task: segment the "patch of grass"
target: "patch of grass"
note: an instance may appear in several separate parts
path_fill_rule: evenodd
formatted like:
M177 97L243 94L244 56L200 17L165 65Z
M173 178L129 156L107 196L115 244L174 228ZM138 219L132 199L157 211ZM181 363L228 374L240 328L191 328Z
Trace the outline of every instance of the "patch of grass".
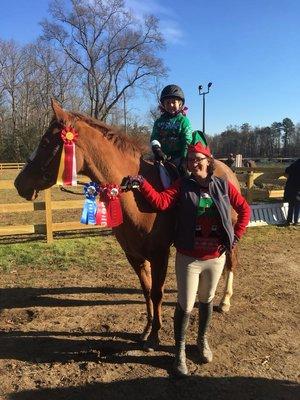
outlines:
M61 270L66 270L71 267L75 266L79 268L92 270L100 268L108 268L112 266L122 266L128 263L122 250L114 237L115 236L99 236L75 238L63 238L55 240L54 244L50 245L39 241L27 243L4 244L0 244L0 269L4 272L8 272L13 269L15 270L28 267L33 268L47 268ZM242 240L242 246L255 246L260 247L266 243L272 244L281 241L287 243L296 243L299 241L300 231L298 227L287 227L267 226L265 227L249 228Z
M299 240L300 232L298 227L291 226L289 227L281 226L267 225L269 226L255 227L248 228L246 233L242 239L244 244L267 243L271 243L280 240L286 241L290 240L294 243L295 241Z
M0 245L0 270L7 271L24 267L39 268L44 267L54 269L66 269L75 265L82 268L94 268L99 267L100 262L104 260L109 253L110 260L118 260L122 254L122 250L113 236L106 236L105 238L99 237L90 237L71 239L61 239L57 240L51 245L39 242L10 244Z

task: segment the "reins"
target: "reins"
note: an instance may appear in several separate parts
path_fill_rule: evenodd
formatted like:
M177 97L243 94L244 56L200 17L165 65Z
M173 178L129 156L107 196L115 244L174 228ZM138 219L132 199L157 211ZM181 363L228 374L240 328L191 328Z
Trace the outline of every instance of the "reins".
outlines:
M61 185L60 184L59 189L63 192L64 192L76 195L81 195L82 197L83 193L84 192L78 192L72 191L74 190L67 189ZM87 183L85 182L77 181L77 184L80 185L84 186Z
M64 186L60 185L59 188L62 192L68 193L76 195L81 195L81 196L85 193L81 192L76 192L72 190L68 189L67 190ZM119 186L122 192L125 191L127 191L129 187L129 185L125 183L126 184L122 185ZM77 184L83 186L87 184L87 182L77 181ZM139 187L137 186L131 185L130 188ZM100 183L99 185L101 185Z

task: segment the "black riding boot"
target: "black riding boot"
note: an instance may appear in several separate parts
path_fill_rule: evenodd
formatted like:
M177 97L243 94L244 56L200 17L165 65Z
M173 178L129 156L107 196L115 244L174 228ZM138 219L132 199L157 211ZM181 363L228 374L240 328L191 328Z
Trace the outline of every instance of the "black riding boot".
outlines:
M197 343L198 348L200 354L201 362L208 363L212 361L213 356L207 340L207 330L211 319L213 308L213 303L212 301L209 303L199 303L199 323Z
M177 376L182 377L189 375L188 369L186 364L185 341L186 333L189 322L190 314L183 311L178 302L175 309L174 318L174 327L175 349L175 360L173 366L174 371Z

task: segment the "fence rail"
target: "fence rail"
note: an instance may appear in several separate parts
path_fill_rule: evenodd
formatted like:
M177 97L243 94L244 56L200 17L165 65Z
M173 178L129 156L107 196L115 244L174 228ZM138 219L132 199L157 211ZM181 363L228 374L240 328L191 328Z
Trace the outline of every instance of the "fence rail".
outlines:
M0 163L0 170L7 170L11 169L16 170L14 169L20 170L22 169L25 164L26 163Z
M235 172L240 183L245 184L246 187L243 193L249 203L260 200L269 199L279 198L283 198L284 190L282 189L268 189L266 183L280 183L283 188L286 178L284 175L285 167L257 167L253 168L245 167L240 167L235 169Z
M80 200L52 200L52 192L51 188L44 191L45 195L44 201L10 203L8 204L0 204L0 214L15 213L22 213L40 211L44 212L44 223L21 225L8 225L0 227L0 236L5 236L23 234L45 234L49 244L53 241L53 234L56 232L97 229L104 230L99 226L81 224L75 221L63 222L53 222L53 211L60 210L80 209L83 205L83 198ZM245 187L244 194L249 203L263 199L282 199L283 195L283 190L272 190L264 189L257 190L255 183L259 183L259 179L267 174L271 174L271 178L276 181L286 178L283 176L284 168L237 168L236 173L239 180ZM268 207L265 203L260 205L252 205L252 213L250 226L280 223L284 222L286 215L286 206L281 203L273 204ZM12 180L0 180L0 190L10 190L15 188ZM82 180L88 182L88 178L84 177Z
M85 225L75 221L57 222L53 222L53 215L52 211L69 209L81 209L83 205L83 200L52 200L52 188L44 190L45 196L43 201L0 204L0 214L28 212L40 211L44 211L44 215L45 223L18 225L9 225L0 227L0 236L8 236L22 234L46 234L47 243L53 243L53 234L56 232L71 231L84 230L99 229L103 230L104 228L98 225ZM0 180L0 190L14 189L14 181L10 180ZM83 181L89 182L88 177L83 177Z

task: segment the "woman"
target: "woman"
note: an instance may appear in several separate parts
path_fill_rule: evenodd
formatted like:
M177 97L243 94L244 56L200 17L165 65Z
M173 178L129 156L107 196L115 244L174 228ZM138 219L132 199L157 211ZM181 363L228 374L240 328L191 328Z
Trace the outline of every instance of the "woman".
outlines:
M284 201L288 202L288 213L286 223L286 225L295 224L293 225L298 225L299 214L300 210L300 159L298 159L285 169L285 175L287 176L287 180L285 185L284 194Z
M197 343L202 363L212 362L212 353L207 340L207 331L212 314L215 291L225 263L225 251L231 251L245 231L250 218L250 208L246 201L233 185L229 181L214 176L214 161L209 147L198 141L198 144L188 146L187 163L191 176L180 178L169 188L159 193L142 177L130 177L134 182L139 181L139 189L148 201L158 210L164 210L177 204L178 208L178 219L174 244L177 250L175 267L178 291L178 298L174 316L174 333L176 354L173 367L176 375L181 376L188 376L188 369L186 364L185 345L185 338L191 312L193 308L198 290L199 304L199 322ZM232 227L231 216L231 205L237 213L238 217L236 225Z

